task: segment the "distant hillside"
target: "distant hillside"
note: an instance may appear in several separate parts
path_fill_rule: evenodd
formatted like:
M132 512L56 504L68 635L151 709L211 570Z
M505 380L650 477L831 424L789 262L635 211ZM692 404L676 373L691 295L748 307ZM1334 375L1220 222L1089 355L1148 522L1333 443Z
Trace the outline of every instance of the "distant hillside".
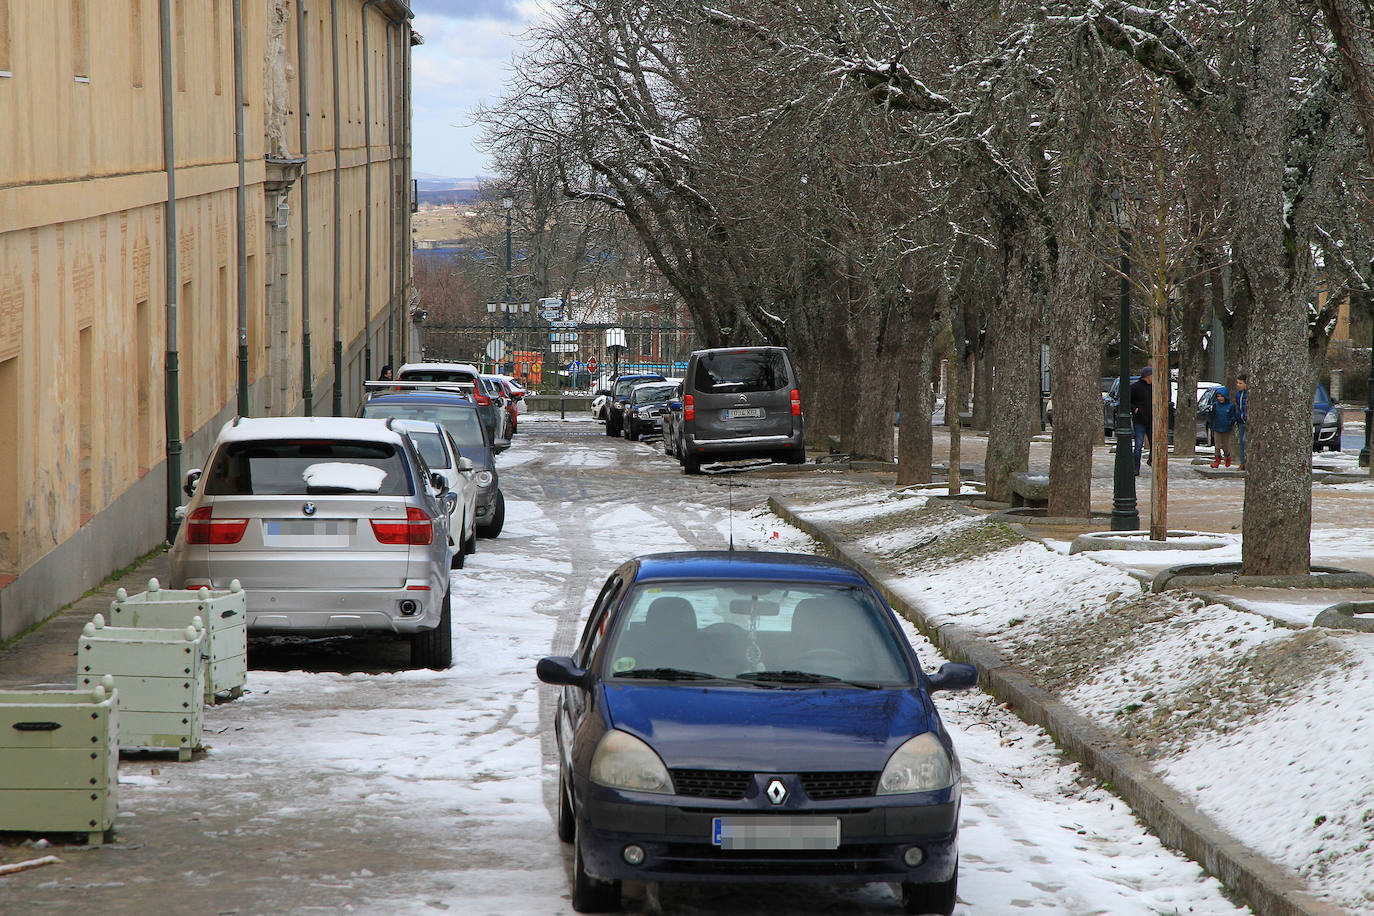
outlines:
M479 184L483 179L478 177L470 178L454 178L415 171L413 175L417 182L419 202L437 205L449 205L473 202L477 197Z

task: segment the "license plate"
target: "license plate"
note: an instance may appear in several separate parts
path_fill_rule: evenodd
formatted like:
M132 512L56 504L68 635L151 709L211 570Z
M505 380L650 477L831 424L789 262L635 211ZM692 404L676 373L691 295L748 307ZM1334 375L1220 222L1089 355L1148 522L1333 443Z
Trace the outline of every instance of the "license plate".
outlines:
M763 408L735 408L723 410L724 419L756 419L763 418L765 414Z
M350 545L353 522L345 520L264 520L264 546L298 547L342 547Z
M726 850L832 850L838 848L840 841L840 821L838 817L813 816L732 816L712 818L712 844Z

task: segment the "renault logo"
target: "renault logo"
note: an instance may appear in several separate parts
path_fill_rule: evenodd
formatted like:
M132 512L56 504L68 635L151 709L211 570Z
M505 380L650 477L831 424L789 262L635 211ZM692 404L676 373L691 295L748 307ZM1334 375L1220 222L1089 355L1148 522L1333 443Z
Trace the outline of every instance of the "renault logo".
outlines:
M302 510L303 514L307 516L313 516L316 511L316 505L310 502L308 502L303 505Z
M766 795L773 805L780 805L786 800L788 793L786 788L781 780L774 778L769 783L766 789Z

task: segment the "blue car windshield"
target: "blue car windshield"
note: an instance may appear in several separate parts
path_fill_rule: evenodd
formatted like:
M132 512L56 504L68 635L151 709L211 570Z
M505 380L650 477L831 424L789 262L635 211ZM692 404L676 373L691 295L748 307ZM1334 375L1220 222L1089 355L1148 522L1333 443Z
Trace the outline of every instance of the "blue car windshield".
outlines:
M670 669L761 682L791 681L790 686L808 683L803 675L812 674L817 687L837 678L904 687L916 679L885 610L869 589L811 583L682 581L643 583L630 595L627 613L622 613L608 643L606 674L611 680L648 676L656 669Z

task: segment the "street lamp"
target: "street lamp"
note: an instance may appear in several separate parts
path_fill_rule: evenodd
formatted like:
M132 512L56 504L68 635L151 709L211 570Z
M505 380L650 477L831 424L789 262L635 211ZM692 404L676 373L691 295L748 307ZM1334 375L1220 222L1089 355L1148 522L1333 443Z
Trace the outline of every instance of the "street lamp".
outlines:
M1371 426L1374 422L1374 294L1366 293L1363 297L1370 313L1371 327L1370 367L1367 382L1367 403L1365 413L1365 438L1364 445L1358 457L1358 467L1371 467Z
M1131 269L1130 254L1131 235L1130 214L1119 190L1112 189L1109 208L1117 233L1120 255L1119 346L1120 362L1115 427L1116 449L1114 472L1113 504L1110 527L1114 531L1138 531L1140 526L1137 501L1133 452L1133 426L1130 408L1130 273Z

